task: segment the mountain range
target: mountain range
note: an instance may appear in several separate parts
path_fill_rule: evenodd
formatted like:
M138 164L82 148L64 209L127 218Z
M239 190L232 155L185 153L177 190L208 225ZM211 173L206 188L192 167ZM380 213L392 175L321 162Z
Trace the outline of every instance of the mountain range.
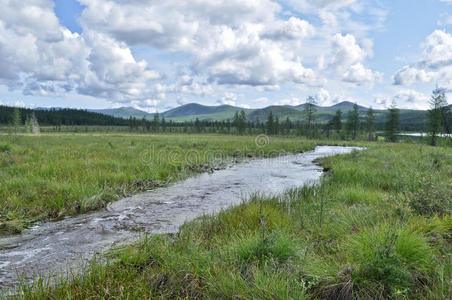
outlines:
M305 104L294 106L269 106L264 108L252 109L242 108L230 105L208 106L195 103L189 103L158 114L160 117L164 116L166 120L172 120L177 122L184 121L192 121L196 119L210 121L217 121L232 120L234 116L235 112L243 110L247 116L247 120L254 122L258 120L265 121L271 112L282 121L289 117L291 121L299 121L303 120L303 111ZM400 109L400 120L402 129L407 130L418 130L424 127L427 111L419 110ZM354 103L346 101L330 106L316 106L316 118L319 123L326 123L333 117L337 110L341 110L345 119L348 112L353 109ZM127 118L131 117L152 119L154 114L150 113L130 107L122 107L113 109L104 109L88 110L94 112L122 118ZM387 110L374 110L374 112L377 124L384 122ZM369 108L358 105L358 109L360 113L360 117L364 118L366 112Z

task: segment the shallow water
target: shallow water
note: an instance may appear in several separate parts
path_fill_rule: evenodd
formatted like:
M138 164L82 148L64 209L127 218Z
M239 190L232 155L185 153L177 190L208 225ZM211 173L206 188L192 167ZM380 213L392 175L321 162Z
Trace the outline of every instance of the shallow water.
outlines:
M145 232L154 233L176 232L183 223L206 213L214 213L224 208L241 203L243 198L253 193L280 193L289 188L299 186L319 180L323 169L312 162L316 159L330 155L348 153L358 148L344 147L321 146L310 152L269 159L258 159L234 165L210 174L204 173L172 185L149 192L140 194L111 203L106 209L75 217L69 217L61 221L45 223L29 229L18 235L0 238L0 288L13 285L17 282L17 275L22 274L31 277L37 273L47 275L63 270L68 266L80 265L84 260L91 258L93 254L107 250L113 246L134 240Z

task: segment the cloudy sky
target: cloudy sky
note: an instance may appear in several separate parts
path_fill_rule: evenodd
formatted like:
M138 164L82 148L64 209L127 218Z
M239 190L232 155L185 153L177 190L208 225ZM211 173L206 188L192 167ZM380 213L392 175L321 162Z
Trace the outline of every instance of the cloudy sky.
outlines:
M185 103L196 102L210 105L227 104L253 108L277 104L302 104L309 95L314 95L320 105L329 105L346 100L377 108L387 107L394 99L401 108L426 109L431 91L436 85L450 90L448 97L452 100L452 0L180 0L0 0L0 103L32 107L45 106L92 108L131 106L149 111L163 111Z

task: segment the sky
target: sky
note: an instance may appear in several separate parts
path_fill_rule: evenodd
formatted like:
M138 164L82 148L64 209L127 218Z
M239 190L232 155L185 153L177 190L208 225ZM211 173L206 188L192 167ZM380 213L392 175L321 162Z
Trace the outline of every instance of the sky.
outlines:
M161 112L191 102L212 105L228 104L248 108L257 108L273 105L296 105L304 103L308 96L313 96L319 105L329 106L342 101L349 101L376 108L385 108L394 103L400 108L427 109L431 92L436 86L446 89L450 104L452 100L452 0L166 0L0 0L0 104L31 107L114 108L128 106L152 112Z

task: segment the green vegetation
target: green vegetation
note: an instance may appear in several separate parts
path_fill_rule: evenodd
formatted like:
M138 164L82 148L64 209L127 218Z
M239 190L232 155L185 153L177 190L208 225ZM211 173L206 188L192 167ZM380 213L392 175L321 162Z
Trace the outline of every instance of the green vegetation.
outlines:
M311 123L306 118L306 107L313 111L309 116L316 120L314 129L320 129L329 130L328 126L339 109L343 113L345 118L354 110L354 104L349 102L342 102L329 107L303 104L296 106L271 106L259 109L245 109L228 105L214 106L206 106L193 103L184 105L159 114L159 119L165 119L169 129L180 132L187 132L186 128L193 128L195 120L198 119L204 129L210 129L215 128L217 133L229 133L226 129L221 132L219 128L229 128L234 120L234 114L243 112L248 123L246 127L257 128L261 127L261 122L265 122L271 114L274 120L289 120L291 128L300 127L306 127L306 122ZM40 109L34 110L20 108L22 123L34 112L40 124L54 126L61 130L61 126L71 126L78 125L93 126L97 125L108 126L120 126L138 128L152 128L155 121L155 114L149 113L131 108L105 109L95 110L53 109ZM428 112L419 110L412 110L400 109L400 129L406 131L424 131L426 127ZM373 110L376 130L383 130L388 114L388 110ZM11 124L13 107L0 106L0 124ZM450 106L445 106L442 112L443 118L449 125L452 121L452 115L450 111ZM360 124L365 121L368 108L357 105Z
M437 142L437 137L441 132L444 128L444 132L450 134L451 130L449 122L451 122L451 113L444 90L438 88L433 91L430 103L431 108L428 112L427 130L430 136L430 145L435 146Z
M390 107L387 119L385 123L385 136L388 142L397 142L398 140L398 136L400 124L400 110L394 105L396 104L392 104L392 106Z
M193 173L210 170L216 162L212 160L213 156L217 157L219 152L224 157L245 157L277 155L280 149L290 152L296 152L312 149L315 145L315 141L292 140L272 137L270 144L264 147L256 146L255 137L245 137L210 135L196 136L168 135L96 134L53 134L40 136L24 135L12 136L0 135L0 212L0 233L19 232L34 221L49 219L57 219L69 214L82 213L105 206L110 201L139 192L148 190L188 176ZM189 156L192 151L196 151L197 156Z
M255 196L241 205L224 211L214 216L205 216L184 225L179 234L147 236L137 243L108 253L106 262L93 261L81 275L70 275L53 285L44 280L22 286L20 297L25 299L148 298L162 298L307 299L447 299L452 294L452 217L452 153L450 148L437 148L416 144L373 144L365 151L323 159L323 166L331 168L320 185L289 190L285 194L270 198ZM303 143L293 144L279 140L279 146L310 147ZM237 138L237 142L247 143L246 139ZM131 141L123 138L126 145Z

